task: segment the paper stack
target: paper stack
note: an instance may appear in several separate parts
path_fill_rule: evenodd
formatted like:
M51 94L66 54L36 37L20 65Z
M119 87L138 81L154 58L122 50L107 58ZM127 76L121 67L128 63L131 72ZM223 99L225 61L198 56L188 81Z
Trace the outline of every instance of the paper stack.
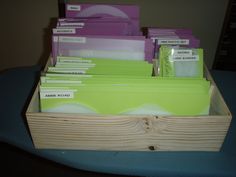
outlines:
M46 72L42 74L40 81L40 104L42 112L54 112L108 115L204 115L209 114L210 96L209 92L210 84L203 76L203 54L201 49L194 49L199 46L199 41L191 37L191 31L165 29L164 32L159 29L149 29L150 38L140 35L139 24L139 8L134 5L85 4L67 4L66 9L66 18L58 19L57 27L53 28L52 45L52 65L48 67ZM178 39L185 40L189 40L188 45L189 49L185 49L181 46L165 45L159 36L165 36L168 30L168 37L178 35ZM159 61L159 76L153 75L153 69L154 48L158 49ZM186 64L186 60L191 60L192 64ZM184 66L185 70L181 70Z

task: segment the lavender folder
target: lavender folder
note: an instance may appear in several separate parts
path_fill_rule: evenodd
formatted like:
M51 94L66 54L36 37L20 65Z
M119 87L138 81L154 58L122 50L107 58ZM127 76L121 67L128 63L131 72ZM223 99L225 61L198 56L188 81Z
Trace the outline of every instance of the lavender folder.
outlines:
M119 17L129 19L139 19L139 7L136 5L119 5L99 4L82 4L78 3L76 4L72 4L68 3L67 5L66 3L66 17L68 18L73 17L71 18L80 17L104 17L108 16Z
M118 22L113 23L111 22L97 23L91 22L93 23L84 23L83 25L79 26L58 26L58 27L53 29L53 34L66 34L85 35L131 35L132 33L130 24L125 22L118 23Z
M135 35L139 35L140 33L139 20L139 7L135 5L119 5L99 4L66 4L66 17L69 18L95 18L118 18L127 19L131 22L132 30L132 34Z
M142 36L112 36L85 36L53 35L52 42L52 52L55 63L57 56L77 56L87 58L104 58L119 59L142 60L146 60L150 62L152 61L153 57L154 45L150 39L146 39Z

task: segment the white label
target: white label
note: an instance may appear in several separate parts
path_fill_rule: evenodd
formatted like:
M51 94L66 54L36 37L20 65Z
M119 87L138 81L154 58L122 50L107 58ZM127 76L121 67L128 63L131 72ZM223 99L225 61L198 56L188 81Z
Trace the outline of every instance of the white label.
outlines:
M80 11L81 10L81 6L79 5L67 5L67 10L70 11Z
M198 55L173 55L172 60L175 61L198 61L199 59Z
M80 22L62 22L61 21L60 26L84 26L84 23Z
M83 60L69 59L59 59L60 62L69 63L92 63L92 61L90 60Z
M152 42L155 43L156 39L155 37L151 37Z
M189 45L189 40L187 39L159 39L158 41L158 45Z
M54 83L58 84L57 83L61 84L65 84L63 83L68 84L81 84L82 82L83 81L75 80L53 80L47 79L46 81L45 79L46 83Z
M74 74L84 74L87 72L84 70L55 70L50 72L54 72L65 73Z
M192 50L186 49L174 49L174 55L189 55L187 56L192 55Z
M71 63L61 62L57 62L57 64L55 66L58 68L66 68L64 67L68 68L68 67L73 69L74 68L80 68L86 70L88 70L88 68L91 68L96 66L96 64L92 63Z
M58 21L61 22L66 21L66 19L64 18L59 18Z
M72 91L41 91L40 93L40 97L41 99L45 99L60 98L66 98L64 99L70 98L74 98L74 92Z
M53 38L53 42L58 42L58 36L54 36Z
M65 37L59 36L59 42L63 42L74 43L86 43L86 37Z
M48 72L64 73L79 74L84 74L86 73L86 69L89 69L87 68L69 68L71 69L64 68L60 68L48 67Z
M75 29L82 29L84 27L82 26L56 26L57 29L66 29L70 28Z
M53 29L53 34L75 34L76 33L75 29L71 28L61 28L59 29Z
M67 74L63 74L59 73L61 74L55 73L57 74L51 73L46 73L46 76L50 76L48 77L53 76L68 77L69 76L70 77L79 78L83 77L81 78L90 78L93 76L91 75L79 75Z

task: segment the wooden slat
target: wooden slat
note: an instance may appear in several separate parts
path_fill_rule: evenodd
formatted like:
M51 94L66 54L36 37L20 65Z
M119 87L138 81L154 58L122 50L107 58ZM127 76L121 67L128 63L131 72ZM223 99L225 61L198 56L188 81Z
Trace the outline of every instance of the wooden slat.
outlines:
M68 149L81 149L104 150L135 150L150 151L148 150L165 151L194 150L215 151L219 150L226 134L230 121L222 116L217 116L211 119L204 117L189 117L185 118L175 117L160 117L156 118L155 116L139 117L128 117L120 116L100 118L100 116L94 117L82 116L78 117L75 115L68 118L61 115L53 115L51 116L31 116L27 119L30 124L35 145L39 148Z

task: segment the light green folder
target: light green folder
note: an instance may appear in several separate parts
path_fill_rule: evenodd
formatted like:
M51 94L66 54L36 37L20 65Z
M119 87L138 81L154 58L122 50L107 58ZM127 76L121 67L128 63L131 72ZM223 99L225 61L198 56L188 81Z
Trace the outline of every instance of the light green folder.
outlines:
M206 81L202 84L178 84L166 83L142 84L138 83L124 84L98 83L79 85L53 84L43 84L40 88L40 94L54 94L70 91L70 98L66 97L62 98L58 97L46 97L41 95L41 107L43 111L71 112L76 112L76 110L81 113L108 114L142 114L175 115L204 115L208 114L209 108L209 82Z
M160 47L159 58L159 75L162 77L188 77L195 78L197 77L202 78L203 76L203 50L199 48L195 49L191 48L190 49L186 48L175 47L167 46L162 46Z
M145 61L120 60L102 59L91 58L89 59L84 59L73 57L58 57L58 63L53 67L48 67L48 72L61 73L67 73L88 74L96 74L117 75L134 75L147 76L151 76L152 74L153 65ZM67 60L71 62L66 62ZM60 59L63 58L63 60Z
M40 104L42 112L54 112L77 113L105 115L179 115L183 116L192 115L206 115L209 113L210 97L209 89L210 85L209 81L200 76L194 77L185 76L181 77L170 77L170 75L162 74L161 77L151 77L153 66L145 61L130 61L102 59L83 59L76 57L58 57L56 65L48 68L48 72L41 76L40 93Z

